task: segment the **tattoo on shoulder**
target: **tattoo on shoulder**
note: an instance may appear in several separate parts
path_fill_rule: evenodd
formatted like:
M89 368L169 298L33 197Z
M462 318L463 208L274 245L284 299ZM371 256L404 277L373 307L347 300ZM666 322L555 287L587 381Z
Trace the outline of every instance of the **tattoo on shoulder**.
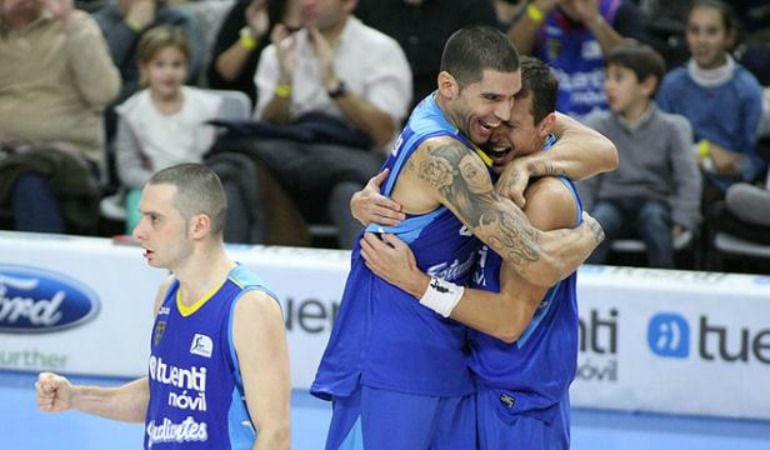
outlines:
M487 236L487 242L499 253L503 254L506 260L520 266L540 259L537 243L538 233L529 224L522 211L511 202L503 200L495 193L488 170L478 158L460 143L454 144L450 143L429 148L427 157L418 164L417 173L420 178L438 190L466 224L480 237Z

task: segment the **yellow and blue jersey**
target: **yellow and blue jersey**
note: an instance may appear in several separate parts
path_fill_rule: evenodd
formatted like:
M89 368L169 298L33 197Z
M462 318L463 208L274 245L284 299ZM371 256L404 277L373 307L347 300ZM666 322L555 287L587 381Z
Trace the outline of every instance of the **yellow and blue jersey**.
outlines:
M275 297L260 278L241 265L232 269L223 285L191 306L186 306L180 302L178 279L172 282L158 311L153 328L148 372L150 397L145 423L144 448L158 450L171 449L200 450L251 449L256 439L256 434L246 406L239 364L233 343L232 329L235 304L242 295L251 290L262 290Z

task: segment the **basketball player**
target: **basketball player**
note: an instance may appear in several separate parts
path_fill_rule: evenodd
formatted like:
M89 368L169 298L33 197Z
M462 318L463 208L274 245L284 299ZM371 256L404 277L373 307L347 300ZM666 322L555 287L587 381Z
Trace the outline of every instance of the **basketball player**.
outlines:
M601 232L589 217L581 227L544 233L532 227L516 205L495 195L483 154L475 145L486 143L496 127L509 119L514 95L520 87L518 55L504 35L490 28L478 27L459 30L446 42L437 90L415 109L386 165L390 170L383 193L402 204L409 217L394 231L411 245L420 268L438 278L462 285L469 278L478 246L475 235L504 257L526 280L541 286L550 286L573 271L601 241ZM317 396L335 401L326 449L355 448L398 450L475 448L475 387L467 367L466 327L440 317L421 306L407 294L379 278L367 269L356 245L338 317L311 391Z
M476 274L454 307L447 307L449 317L473 328L471 335L472 356L470 366L478 381L477 412L479 448L500 450L521 448L523 442L528 449L569 449L569 386L575 375L577 358L578 320L574 272L549 289L528 283L506 262L485 246L481 249ZM495 166L498 170L514 157L529 155L552 146L558 82L548 67L535 58L522 57L522 88L516 97L511 119L513 126L507 133L512 147L495 153ZM361 254L374 273L417 297L425 307L425 295L430 293L429 284L437 282L416 267L409 247L401 240L386 234L382 240L369 233L361 244ZM545 230L577 226L581 220L582 207L573 185L567 178L543 177L530 184L527 190L525 212L533 225ZM362 196L354 197L355 216L369 219L359 203ZM448 288L464 291L455 285Z
M230 260L224 250L222 235L226 210L225 196L219 180L211 170L199 164L184 164L156 172L145 187L140 206L142 217L133 234L144 249L144 255L151 266L170 270L173 274L158 290L155 307L156 316L151 342L148 376L116 388L72 385L66 378L52 373L41 373L36 384L38 406L43 412L56 412L73 409L113 419L145 424L144 449L259 449L264 450L289 449L290 394L289 367L284 325L276 298L258 276Z

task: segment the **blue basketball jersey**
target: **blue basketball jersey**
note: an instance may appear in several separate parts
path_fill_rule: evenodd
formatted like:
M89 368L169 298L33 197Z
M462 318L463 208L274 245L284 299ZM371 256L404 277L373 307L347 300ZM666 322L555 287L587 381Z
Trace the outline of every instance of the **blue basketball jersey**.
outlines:
M473 349L471 367L480 384L487 387L504 389L511 392L508 406L512 413L525 412L535 416L540 410L551 414L559 412L550 407L563 399L575 375L578 346L578 322L576 292L576 271L548 290L527 328L516 342L508 344L486 334L471 330L471 340ZM484 247L480 250L479 264L470 287L495 292L500 292L500 274L502 259L494 252ZM576 222L580 223L582 212L582 204L573 185L569 180L562 178L573 194L578 207Z
M555 8L547 17L544 25L539 28L537 34L538 47L536 56L553 68L559 80L559 92L557 102L557 109L566 113L581 116L589 113L596 109L607 110L606 96L604 92L604 58L600 44L591 31L582 25L573 23L559 10ZM607 23L612 25L621 0L599 0L599 11Z
M467 328L457 322L445 319L421 305L414 297L379 278L366 268L357 243L352 252L351 267L336 322L310 392L322 398L350 395L360 383L371 387L418 395L455 396L472 393L475 389L468 370ZM409 216L397 227L370 227L368 231L395 234L410 245L420 269L429 274L463 285L471 275L479 243L452 212L442 206L427 214ZM447 120L431 94L416 107L385 164L391 171L382 189L383 195L390 195L401 171L409 157L427 139L440 136L450 136L465 144L471 152L478 150Z
M233 343L232 325L235 302L247 291L257 289L272 294L258 276L239 265L232 269L223 285L191 307L184 306L178 298L179 280L173 280L158 312L153 328L149 366L150 399L145 422L144 449L208 449L212 450L233 449L251 449L256 439L256 434L247 410L239 366Z

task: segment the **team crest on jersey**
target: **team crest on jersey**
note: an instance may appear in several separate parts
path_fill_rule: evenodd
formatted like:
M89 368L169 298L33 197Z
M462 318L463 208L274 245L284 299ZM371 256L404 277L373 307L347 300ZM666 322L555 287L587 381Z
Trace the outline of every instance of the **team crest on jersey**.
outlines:
M153 335L153 345L158 346L161 340L166 329L166 321L157 321Z
M502 393L499 397L500 402L508 408L513 408L516 402L516 399L510 395L506 393Z
M213 351L213 342L210 336L196 333L193 338L190 349L190 353L204 357L211 358Z

